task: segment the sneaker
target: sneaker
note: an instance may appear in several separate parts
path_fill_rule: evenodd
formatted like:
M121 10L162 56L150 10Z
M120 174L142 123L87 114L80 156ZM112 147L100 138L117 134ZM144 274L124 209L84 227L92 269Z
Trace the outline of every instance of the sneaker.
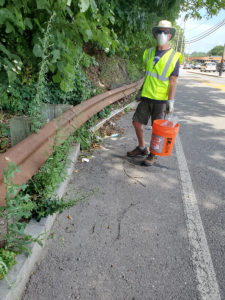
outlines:
M143 165L146 166L151 166L157 161L158 157L155 155L151 153L150 153L147 158L143 161Z
M140 156L144 156L148 155L148 151L147 148L143 148L145 149L141 150L138 145L134 150L127 152L127 156L130 157Z

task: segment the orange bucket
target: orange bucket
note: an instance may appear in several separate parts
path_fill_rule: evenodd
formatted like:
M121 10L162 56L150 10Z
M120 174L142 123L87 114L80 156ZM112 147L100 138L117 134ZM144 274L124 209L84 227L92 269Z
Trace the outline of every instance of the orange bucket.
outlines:
M179 130L179 125L178 123L173 127L162 126L162 123L166 122L166 120L160 119L159 120L155 120L153 123L152 130L152 136L150 148L151 153L161 156L168 156L171 154L176 136ZM171 124L172 126L172 121Z

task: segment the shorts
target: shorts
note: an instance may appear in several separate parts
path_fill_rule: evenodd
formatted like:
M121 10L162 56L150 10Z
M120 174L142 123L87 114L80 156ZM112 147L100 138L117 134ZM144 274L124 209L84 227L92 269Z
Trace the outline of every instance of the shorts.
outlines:
M151 116L151 124L153 124L153 121L157 119L164 119L166 108L166 103L154 103L150 101L152 100L141 100L133 116L133 121L135 121L144 125L148 125L147 124Z

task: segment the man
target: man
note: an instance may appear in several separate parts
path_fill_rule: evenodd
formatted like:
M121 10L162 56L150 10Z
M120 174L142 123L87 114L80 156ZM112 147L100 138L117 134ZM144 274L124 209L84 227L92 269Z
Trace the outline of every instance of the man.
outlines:
M145 147L144 142L143 125L147 125L147 124L151 116L151 123L157 119L163 119L165 113L172 112L174 111L174 99L176 90L177 78L179 74L179 68L182 61L182 55L170 48L169 41L174 37L176 29L172 27L171 22L162 19L156 27L153 27L152 31L153 35L157 41L158 46L145 50L143 57L143 61L146 73L141 93L141 101L137 108L133 117L133 124L139 144L134 150L127 152L127 156L131 157L148 155L146 159L143 161L143 165L150 166L156 162L157 156L151 153L148 154L147 148Z

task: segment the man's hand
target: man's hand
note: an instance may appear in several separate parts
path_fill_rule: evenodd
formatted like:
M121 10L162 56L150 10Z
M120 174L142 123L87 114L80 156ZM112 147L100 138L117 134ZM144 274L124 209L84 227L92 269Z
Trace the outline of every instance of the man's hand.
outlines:
M168 94L168 98L170 99L174 99L176 90L177 80L177 76L170 76L169 89ZM167 103L166 113L172 113L174 110L174 100L168 100Z
M172 100L168 100L167 103L167 108L166 113L173 113L174 111L174 102L176 101Z

